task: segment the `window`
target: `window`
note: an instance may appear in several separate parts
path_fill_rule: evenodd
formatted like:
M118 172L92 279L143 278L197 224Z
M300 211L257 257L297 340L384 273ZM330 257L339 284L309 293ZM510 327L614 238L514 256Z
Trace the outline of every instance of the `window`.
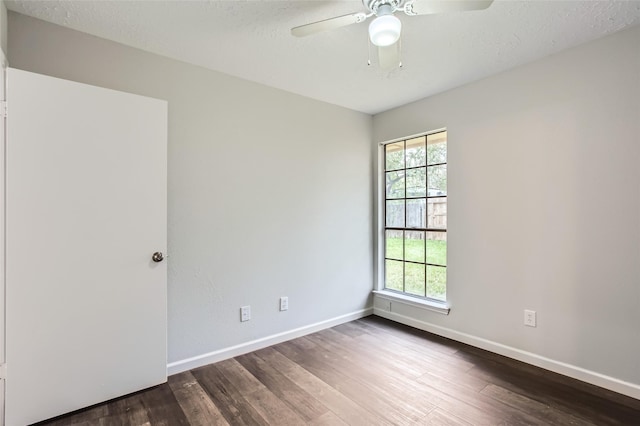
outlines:
M434 133L384 145L384 182L385 186L384 209L384 289L409 295L446 302L447 219L447 131Z

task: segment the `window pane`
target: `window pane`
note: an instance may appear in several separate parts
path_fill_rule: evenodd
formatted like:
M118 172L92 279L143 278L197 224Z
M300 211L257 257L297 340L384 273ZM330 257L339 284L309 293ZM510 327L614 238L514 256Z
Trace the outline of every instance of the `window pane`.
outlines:
M403 291L403 262L399 261L391 260L385 260L385 288L401 291Z
M411 228L425 228L426 222L426 201L423 197L422 199L409 199L406 201L407 207L406 205L407 211L406 220L407 224L406 227Z
M407 197L426 197L426 168L422 167L421 168L406 170L406 189Z
M425 264L419 264L405 263L405 292L421 296L425 296Z
M404 200L390 200L386 202L386 227L404 227L405 221L405 215L404 208L405 210Z
M406 168L412 167L423 166L426 164L426 146L425 148L426 136L421 137L409 140L406 141Z
M441 265L446 267L447 249L447 232L427 232L426 249L426 263Z
M403 260L403 231L395 230L387 230L385 233L386 242L386 246L385 257L393 259Z
M438 196L447 195L447 165L432 166L428 167L428 192L427 196Z
M385 288L411 295L446 301L447 235L447 131L436 133L390 144L384 145L385 177L385 265Z
M447 198L445 197L443 198L429 198L427 205L427 228L432 229L447 229Z
M399 198L404 198L405 194L405 171L396 171L392 172L388 172L385 174L386 180L386 199Z
M404 142L396 142L398 143L388 144L385 147L385 170L393 170L400 169L405 167L404 154Z
M446 267L433 266L427 265L427 297L428 297L444 301L446 298Z
M429 135L427 137L427 164L447 163L447 132L440 132L435 134Z
M421 231L406 231L405 234L404 246L405 260L417 262L425 262L425 233Z

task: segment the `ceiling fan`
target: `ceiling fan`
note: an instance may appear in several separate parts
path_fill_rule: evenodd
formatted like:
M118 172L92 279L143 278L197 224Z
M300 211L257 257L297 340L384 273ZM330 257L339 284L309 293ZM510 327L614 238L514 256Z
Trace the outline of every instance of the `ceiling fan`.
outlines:
M400 66L400 49L401 21L393 14L397 11L402 11L409 16L478 10L487 9L494 0L361 0L368 12L359 12L332 18L292 28L290 33L297 37L302 37L328 30L363 22L374 15L376 17L369 25L369 41L378 48L378 60L381 69L388 70Z

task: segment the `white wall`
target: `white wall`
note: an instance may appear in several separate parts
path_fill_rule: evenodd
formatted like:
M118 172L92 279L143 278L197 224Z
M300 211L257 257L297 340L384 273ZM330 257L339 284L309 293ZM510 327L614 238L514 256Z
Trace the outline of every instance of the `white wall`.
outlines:
M357 315L371 306L372 260L372 189L371 116L362 114L158 56L10 12L9 17L9 60L13 67L77 81L168 100L169 104L168 224L169 246L169 361L176 362L353 313ZM251 304L253 319L245 324L239 322L239 306ZM289 312L278 312L279 296L289 296Z
M496 76L374 116L374 139L377 143L446 126L449 141L448 292L451 310L449 317L393 302L391 313L383 311L383 301L375 299L377 313L503 352L640 397L640 168L640 26ZM537 310L538 328L523 327L523 309ZM630 383L616 387L616 379ZM598 383L598 374L608 376Z

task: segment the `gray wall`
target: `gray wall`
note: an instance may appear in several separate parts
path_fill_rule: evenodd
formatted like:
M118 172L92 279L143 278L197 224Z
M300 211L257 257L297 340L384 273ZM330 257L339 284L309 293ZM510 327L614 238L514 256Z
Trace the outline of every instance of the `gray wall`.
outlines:
M395 302L390 315L453 331L455 336L472 336L471 342L491 341L494 349L501 345L626 381L640 386L640 46L639 26L502 74L374 116L374 141L381 142L438 128L448 127L449 147L449 193L448 294L452 310L448 317ZM537 310L538 328L523 327L523 309ZM376 311L384 309L383 301L376 298Z
M9 59L12 67L167 100L169 104L168 224L169 242L169 361L174 362L348 314L371 306L372 260L372 187L371 116L359 113L144 52L18 14L9 13ZM244 324L239 322L239 306L252 305L253 320ZM279 296L289 296L289 312L278 312Z

